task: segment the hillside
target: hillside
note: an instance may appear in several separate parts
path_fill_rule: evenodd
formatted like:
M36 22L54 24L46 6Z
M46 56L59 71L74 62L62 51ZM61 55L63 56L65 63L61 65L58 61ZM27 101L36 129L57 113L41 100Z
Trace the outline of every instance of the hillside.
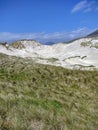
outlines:
M98 38L83 38L76 40L68 44L60 43L56 44L49 46L51 45L43 45L36 41L28 40L24 40L16 41L16 42L9 45L8 44L4 45L0 44L0 53L6 54L7 55L20 57L25 58L29 58L33 60L34 62L44 64L48 64L56 66L61 66L65 68L73 68L90 69L94 69L94 68L98 69Z
M0 129L3 130L97 130L98 126L98 101L97 103L98 95L98 71L71 70L60 67L57 67L49 65L44 65L36 63L30 59L26 58L21 58L14 56L9 56L4 54L0 54Z
M97 30L92 33L88 35L86 36L88 37L92 37L90 38L94 37L98 37L98 30Z

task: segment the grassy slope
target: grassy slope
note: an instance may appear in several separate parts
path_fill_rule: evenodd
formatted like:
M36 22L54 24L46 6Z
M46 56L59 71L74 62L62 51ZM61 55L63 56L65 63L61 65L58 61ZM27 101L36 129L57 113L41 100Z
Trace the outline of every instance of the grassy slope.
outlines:
M4 55L0 55L0 126L1 130L97 130L98 128L98 71L90 71L70 70L59 67L57 67L46 65L35 64L28 59L24 59L12 57L9 57Z

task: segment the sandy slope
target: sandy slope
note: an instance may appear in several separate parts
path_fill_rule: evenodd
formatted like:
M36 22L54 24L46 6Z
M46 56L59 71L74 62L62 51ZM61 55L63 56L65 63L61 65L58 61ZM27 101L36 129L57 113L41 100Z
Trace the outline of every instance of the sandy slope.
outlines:
M93 47L97 44L98 44L98 40L93 38L82 38L84 39L80 39L68 44L61 43L55 44L51 46L47 45L43 45L35 41L19 41L22 45L23 43L24 48L21 49L13 47L14 46L4 45L0 44L0 53L3 53L8 55L21 57L25 58L26 57L34 59L35 61L36 62L44 64L49 64L54 65L61 66L69 68L77 66L83 66L87 67L96 66L94 67L98 68L98 48ZM83 46L80 44L84 42L90 42L90 45L86 46Z

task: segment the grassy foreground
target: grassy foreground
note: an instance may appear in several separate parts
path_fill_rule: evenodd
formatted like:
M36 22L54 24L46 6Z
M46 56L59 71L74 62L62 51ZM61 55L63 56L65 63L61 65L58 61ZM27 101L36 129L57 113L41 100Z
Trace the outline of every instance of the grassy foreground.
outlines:
M65 69L61 67L57 67L53 66L36 64L32 61L28 59L24 59L12 57L9 57L4 55L0 55L0 130L98 130L98 71L91 71L71 70Z

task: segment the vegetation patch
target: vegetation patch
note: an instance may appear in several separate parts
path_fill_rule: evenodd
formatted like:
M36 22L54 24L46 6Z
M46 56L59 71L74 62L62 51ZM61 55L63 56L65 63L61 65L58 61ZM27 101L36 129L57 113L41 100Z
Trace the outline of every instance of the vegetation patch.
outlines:
M98 47L98 43L92 44L92 42L90 41L88 42L82 42L81 45L82 46L86 47L87 46L93 47L97 49Z
M83 59L87 57L88 56L82 56L84 57L78 56L73 56L69 57L63 60L64 61L66 61L68 59L73 59L78 58Z
M47 58L47 61L50 62L54 63L55 62L59 60L56 58Z
M9 46L11 46L17 49L24 49L26 47L20 42L22 41L17 41L13 43Z
M92 45L91 41L87 41L89 42L83 42L82 41L81 46L85 46L84 47Z

